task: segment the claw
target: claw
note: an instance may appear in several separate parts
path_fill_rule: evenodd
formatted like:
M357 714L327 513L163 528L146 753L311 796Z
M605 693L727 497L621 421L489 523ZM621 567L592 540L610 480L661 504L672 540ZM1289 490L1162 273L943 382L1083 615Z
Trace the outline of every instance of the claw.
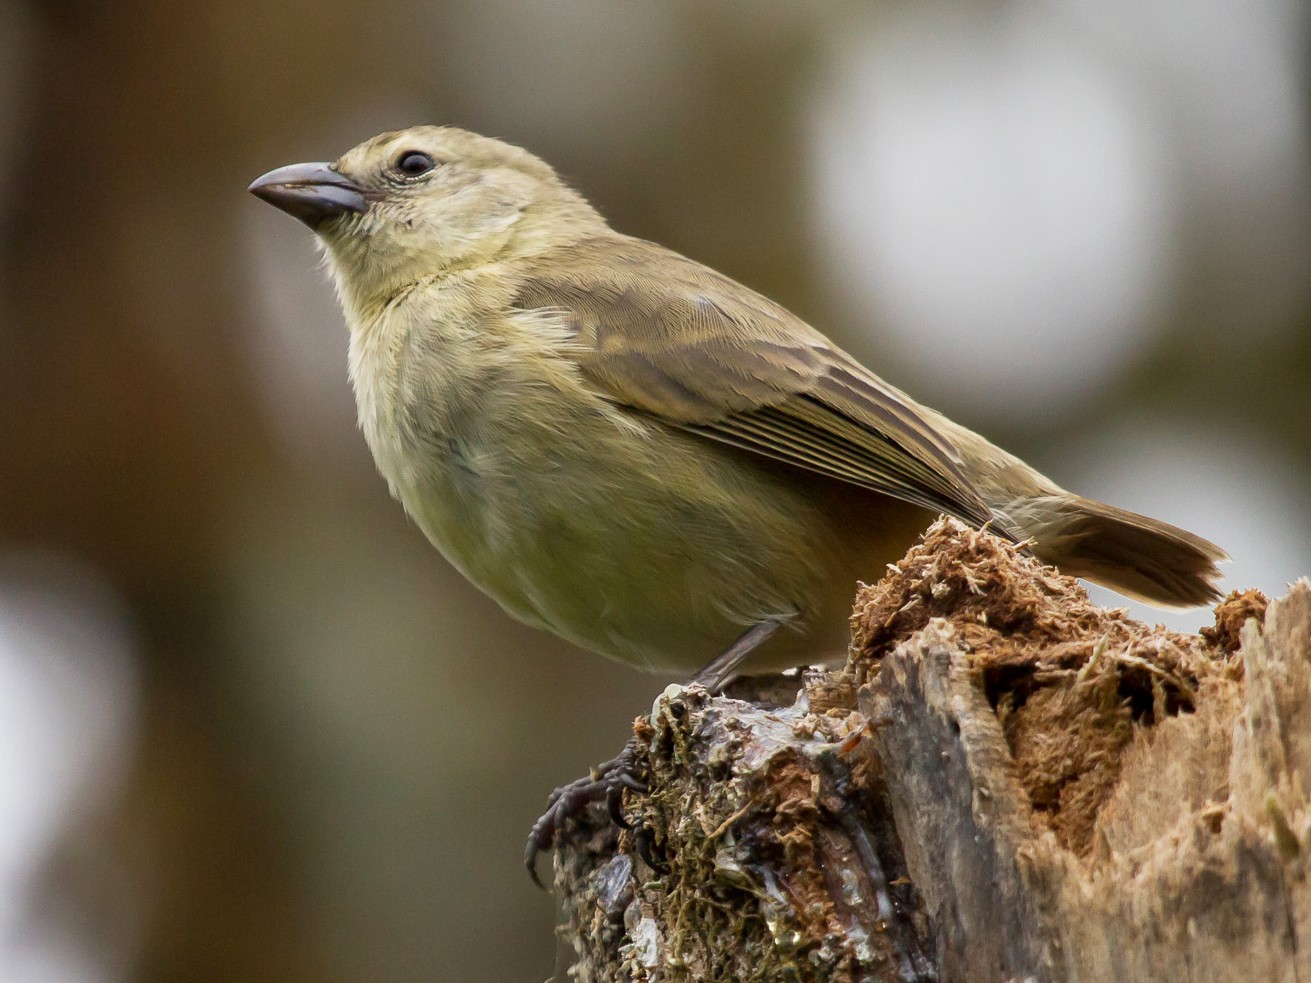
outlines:
M665 874L669 872L668 864L662 859L657 858L654 853L654 844L651 827L644 825L639 825L636 830L634 836L634 846L640 857L649 868L658 874Z
M541 890L547 890L538 873L536 861L541 848L531 832L526 846L524 860L526 868L534 885Z
M545 886L541 880L537 868L537 860L539 853L552 847L555 839L556 831L554 807L560 797L554 793L549 801L547 811L533 824L525 847L524 862L531 879L539 889L546 890ZM562 792L558 788L556 793Z
M607 788L606 800L607 810L612 821L615 825L623 829L632 829L632 825L623 814L623 791L626 786L623 782L615 782Z
M555 789L548 798L546 811L532 826L525 849L525 865L534 883L544 889L536 868L539 854L554 847L565 828L567 821L575 817L591 802L604 800L610 817L617 825L625 829L632 828L622 813L622 793L625 788L643 794L648 787L633 774L636 763L636 740L631 738L619 755L593 769L589 775Z
M613 776L613 780L620 785L639 794L646 794L649 790L648 786L643 782L638 779L629 771L623 771Z

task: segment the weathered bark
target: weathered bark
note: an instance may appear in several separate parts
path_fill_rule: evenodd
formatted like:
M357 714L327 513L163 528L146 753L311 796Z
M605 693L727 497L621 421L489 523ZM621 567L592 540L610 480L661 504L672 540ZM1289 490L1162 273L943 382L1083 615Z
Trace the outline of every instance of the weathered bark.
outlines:
M1090 603L1079 586L993 538L944 520L884 580L857 598L851 659L842 669L790 681L795 698L747 701L671 686L636 728L649 765L650 794L628 796L627 812L646 832L618 834L597 814L589 831L556 856L556 882L568 916L561 931L577 954L577 980L1146 981L1311 981L1311 585L1303 581L1270 607L1258 593L1233 596L1217 608L1216 627L1196 636L1153 629Z

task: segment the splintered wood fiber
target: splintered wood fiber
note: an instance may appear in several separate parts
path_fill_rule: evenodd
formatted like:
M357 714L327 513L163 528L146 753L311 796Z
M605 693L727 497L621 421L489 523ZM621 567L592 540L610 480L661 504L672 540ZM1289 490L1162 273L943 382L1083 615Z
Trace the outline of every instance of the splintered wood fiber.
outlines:
M994 537L966 530L957 523L939 522L879 584L862 588L852 617L853 659L846 673L857 686L876 673L879 660L936 618L946 621L965 650L1002 725L1017 776L1029 798L1035 824L1051 829L1063 847L1083 857L1092 850L1097 817L1115 789L1125 748L1167 717L1194 711L1198 689L1211 677L1233 681L1241 676L1241 665L1233 655L1242 623L1265 612L1266 599L1256 591L1231 596L1216 609L1216 625L1201 636L1175 632L1134 621L1121 610L1096 607L1077 581L1016 552Z

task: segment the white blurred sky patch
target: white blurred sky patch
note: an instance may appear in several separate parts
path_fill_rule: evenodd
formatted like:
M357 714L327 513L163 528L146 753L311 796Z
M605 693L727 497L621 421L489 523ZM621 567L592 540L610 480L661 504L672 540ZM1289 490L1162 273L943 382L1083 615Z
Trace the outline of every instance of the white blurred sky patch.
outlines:
M1307 139L1308 33L1311 28L1311 6L1301 0L1189 0L1046 0L1068 30L1097 52L1135 92L1139 111L1169 143L1170 182L1187 190L1187 243L1192 262L1203 271L1189 283L1206 315L1196 319L1195 329L1220 336L1239 331L1246 339L1272 340L1300 329L1311 286L1311 170Z
M826 273L857 319L868 324L878 350L906 373L899 381L922 399L981 420L1023 421L1035 414L1075 414L1136 356L1146 337L1160 330L1175 259L1170 243L1175 206L1163 174L1159 143L1110 68L1038 8L903 7L863 21L834 41L814 94L813 192Z
M89 938L84 917L59 910L59 899L46 897L40 876L62 841L107 807L121 786L131 754L137 696L133 643L123 607L109 588L86 568L56 555L0 553L0 980L10 983L94 983L124 978L131 941L133 912L121 905L113 915L121 924L107 927L107 937Z
M1123 371L1185 317L1198 346L1234 337L1272 339L1297 327L1311 287L1311 210L1303 113L1305 16L1284 0L1193 5L1163 0L1095 6L1087 0L1054 0L1035 4L848 8L845 18L834 18L811 98L813 196L822 269L847 315L869 333L868 347L853 346L921 399L979 422L1021 427L1072 420ZM1187 312L1179 304L1184 280L1191 297Z
M1305 81L1307 6L1299 0L1066 0L1047 0L1044 6L1060 17L1066 31L1084 37L1085 43L1114 60L1118 68L1131 77L1157 115L1155 124L1170 131L1182 145L1180 166L1220 184L1270 167L1285 168L1290 151L1305 156L1297 145L1303 131L1302 87Z
M1210 539L1229 553L1232 561L1224 565L1223 591L1257 587L1273 598L1285 594L1288 584L1311 573L1311 522L1304 476L1281 451L1251 431L1216 432L1193 421L1126 419L1080 442L1066 443L1060 459L1052 462L1048 473L1059 482L1082 493L1169 521ZM1093 587L1093 599L1108 606L1127 607L1136 618L1192 632L1214 620L1206 609L1172 612L1128 601L1111 591Z

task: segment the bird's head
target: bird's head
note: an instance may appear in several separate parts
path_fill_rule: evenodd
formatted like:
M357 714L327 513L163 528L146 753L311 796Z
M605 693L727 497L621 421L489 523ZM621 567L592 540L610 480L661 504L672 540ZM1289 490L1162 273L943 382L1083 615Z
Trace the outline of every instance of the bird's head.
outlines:
M358 305L382 303L414 282L474 266L538 254L573 236L605 226L599 215L542 160L515 146L453 127L421 126L379 135L349 150L335 162L295 164L273 170L250 184L250 192L311 226L327 249L329 264L344 298Z

